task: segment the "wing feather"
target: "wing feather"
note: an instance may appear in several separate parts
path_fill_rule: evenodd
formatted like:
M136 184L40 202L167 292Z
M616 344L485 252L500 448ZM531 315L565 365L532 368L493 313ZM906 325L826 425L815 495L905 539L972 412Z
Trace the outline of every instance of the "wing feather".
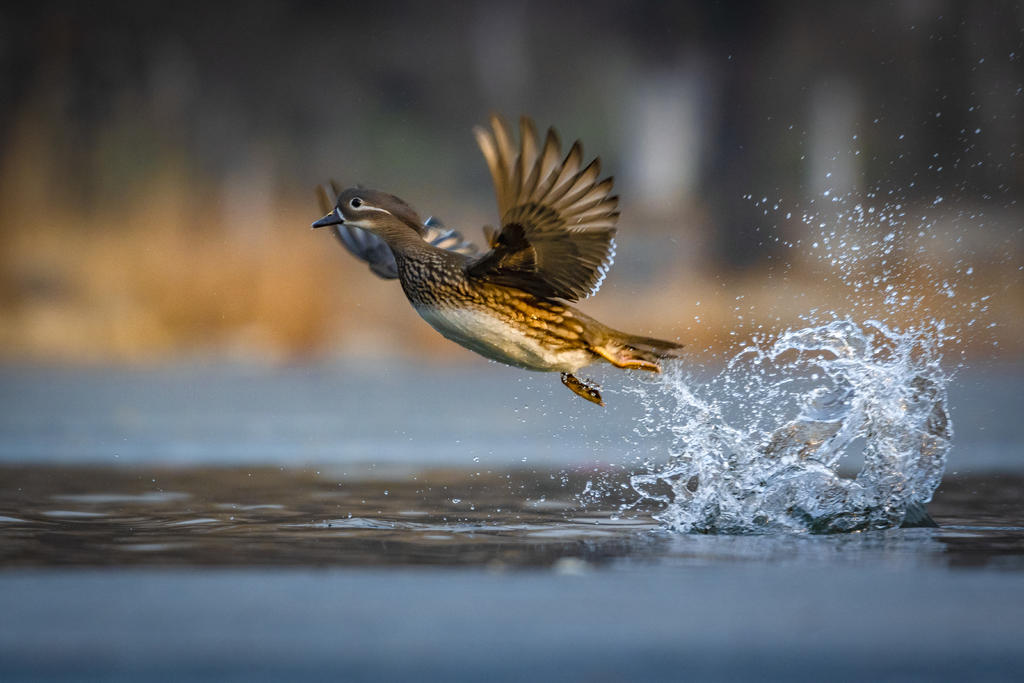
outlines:
M580 171L580 167L582 162L582 145L577 141L573 145L557 175L553 180L551 189L545 197L550 202L556 201L569 189Z
M613 260L618 197L611 194L613 178L600 179L601 165L597 157L584 167L582 145L577 140L563 159L558 134L550 128L541 147L534 123L525 116L520 122L519 149L514 148L508 126L499 116L491 116L491 129L476 128L475 134L492 176L502 225L501 230L488 241L492 250L467 265L467 274L473 278L520 288L540 296L576 301L597 291Z
M561 144L554 129L549 129L547 135L544 148L540 162L537 166L538 172L538 179L530 196L530 201L540 201L551 188L557 176L561 154Z

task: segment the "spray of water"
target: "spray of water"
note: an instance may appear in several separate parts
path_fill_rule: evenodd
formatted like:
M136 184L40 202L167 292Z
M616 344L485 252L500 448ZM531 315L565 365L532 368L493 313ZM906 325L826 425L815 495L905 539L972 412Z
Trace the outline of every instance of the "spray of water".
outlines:
M657 503L661 509L654 517L674 530L716 533L744 533L775 530L837 532L897 526L929 500L941 479L952 432L946 409L945 376L938 363L934 334L918 330L896 332L876 320L860 324L846 318L819 326L783 332L771 345L743 348L711 382L697 380L678 368L671 369L660 381L635 388L647 411L641 430L647 436L668 437L669 461L632 476L631 485L644 501ZM849 472L843 465L858 455L864 461L857 472Z
M641 443L668 443L668 451L644 461L629 481L638 498L624 508L653 508L655 518L672 530L711 533L749 533L781 531L832 533L892 527L924 517L924 507L940 483L952 437L945 390L950 376L941 366L943 348L960 339L942 319L925 311L923 293L910 291L905 276L906 223L891 229L902 208L866 209L860 204L840 208L828 221L806 211L802 222L814 225L816 237L790 246L815 255L832 268L836 285L849 292L848 310L805 315L806 326L776 332L757 332L749 343L728 357L721 371L709 378L688 373L682 363L655 380L632 387L646 411L637 431ZM881 316L857 318L873 307L921 321L910 327L898 327ZM936 293L953 292L950 282L917 277Z

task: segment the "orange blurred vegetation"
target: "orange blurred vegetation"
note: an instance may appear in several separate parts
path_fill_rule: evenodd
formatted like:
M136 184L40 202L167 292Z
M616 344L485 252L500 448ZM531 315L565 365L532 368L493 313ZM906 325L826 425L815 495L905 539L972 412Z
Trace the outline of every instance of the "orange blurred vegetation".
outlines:
M0 55L0 217L0 359L9 362L148 362L209 356L279 362L340 355L370 358L396 354L461 363L484 362L437 335L410 309L397 283L380 281L323 233L307 229L318 213L311 184L336 171L344 182L378 183L479 241L478 225L495 219L485 169L468 132L490 110L531 114L600 154L623 196L617 262L598 296L581 308L617 328L681 340L696 357L722 353L762 331L800 325L802 314L872 316L903 326L943 317L970 353L1019 359L1024 348L1023 185L1018 13L967 3L939 8L840 3L788 4L725 11L716 4L704 4L544 3L544 22L520 3L389 3L359 12L361 28L340 40L323 38L323 26L350 23L353 9L340 2L315 8L281 2L208 5L45 3L10 3L0 13L6 41ZM782 217L806 207L824 211L842 196L849 204L899 202L909 219L900 239L900 293L922 298L917 308L883 306L879 264L865 257L858 290L808 245L820 226ZM862 224L864 240L880 239L889 227ZM770 197L789 208L771 212L750 197Z
M397 354L464 362L471 355L439 337L410 310L397 283L379 280L322 231L313 232L306 226L317 214L311 192L308 205L279 208L269 229L259 237L218 227L216 206L185 210L187 193L171 186L115 214L77 221L66 208L41 216L22 216L23 229L3 233L0 259L0 348L7 360L78 362L148 361L208 354L281 362L341 353L370 357ZM821 272L809 264L798 265L784 274L763 268L731 276L678 267L651 276L657 287L632 288L611 276L599 296L581 307L620 328L678 338L697 356L716 353L748 339L762 325L769 329L799 324L798 316L813 309L848 311L848 289L823 285ZM986 334L978 323L974 340L987 347L997 335L1003 353L1020 353L1024 336L1024 296L1019 275L988 267L985 281L975 281L972 292L1001 291L983 322L998 322L997 332ZM920 309L941 314L949 299L932 287L916 287L927 299ZM857 316L893 319L880 304L859 309ZM892 322L914 324L907 317ZM948 319L955 326L961 313ZM619 260L632 258L620 250Z
M28 135L0 169L0 353L7 362L147 362L203 356L231 357L276 362L339 355L374 357L396 354L465 363L473 356L438 336L409 307L397 283L381 281L337 245L328 233L307 228L318 213L312 187L305 197L278 196L271 186L266 197L253 199L253 215L241 215L225 196L171 166L147 178L133 194L85 211L54 190L57 171L37 165L44 157ZM795 249L786 254L797 261L785 266L726 271L683 252L700 253L677 228L645 222L643 230L629 224L629 211L624 214L618 261L600 295L581 307L609 324L638 333L678 338L695 357L711 355L748 341L755 332L800 324L799 316L812 310L850 312L850 287L834 286L838 279L826 265ZM922 312L945 318L955 328L972 315L979 320L964 336L964 344L991 356L993 339L1000 340L996 352L1018 357L1024 346L1024 286L1014 258L980 265L970 284L957 283L960 302L991 294L987 312L950 309L950 300L933 285L944 280L958 280L946 253L908 257L906 288L925 297L917 312L895 316L867 291L857 298L877 302L857 309L858 318L876 317L903 325L919 322ZM654 272L645 272L640 246L645 239L681 253ZM689 233L697 239L704 227L695 211ZM460 226L471 239L481 239L475 227Z

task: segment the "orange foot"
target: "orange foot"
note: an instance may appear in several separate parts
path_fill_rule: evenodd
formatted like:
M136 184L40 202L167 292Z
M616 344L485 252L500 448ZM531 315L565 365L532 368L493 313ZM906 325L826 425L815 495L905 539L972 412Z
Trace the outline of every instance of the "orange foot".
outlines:
M562 372L561 375L561 380L564 385L579 396L598 405L605 406L597 386L588 384L569 373Z

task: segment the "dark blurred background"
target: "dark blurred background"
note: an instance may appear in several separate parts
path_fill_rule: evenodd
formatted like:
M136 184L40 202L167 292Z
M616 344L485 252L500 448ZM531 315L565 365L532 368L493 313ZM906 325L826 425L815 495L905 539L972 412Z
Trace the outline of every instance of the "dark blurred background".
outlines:
M807 248L824 223L867 244L898 227L902 269L889 278L926 299L915 312L871 310L872 278L860 282L865 314L942 315L964 326L963 346L982 356L1019 355L1024 347L1024 279L1021 272L1024 180L1024 9L1020 3L901 0L872 3L436 2L229 3L43 2L11 4L0 10L0 353L9 360L80 362L141 361L211 355L283 361L338 354L397 354L464 361L469 357L418 321L396 284L381 281L308 223L319 215L312 188L330 177L390 191L479 241L479 226L496 221L488 173L469 132L493 111L557 126L565 143L578 137L616 178L623 209L616 267L587 310L618 326L683 339L692 353L716 353L761 326L786 326L816 306L842 311L851 294ZM876 208L884 220L849 222L857 204ZM941 281L954 285L958 307L934 290Z

